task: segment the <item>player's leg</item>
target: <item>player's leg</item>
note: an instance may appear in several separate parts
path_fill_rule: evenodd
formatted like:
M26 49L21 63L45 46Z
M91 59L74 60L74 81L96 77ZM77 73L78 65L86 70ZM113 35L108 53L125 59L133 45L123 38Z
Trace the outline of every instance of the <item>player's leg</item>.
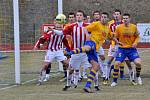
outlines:
M49 62L44 62L44 66L42 68L40 72L38 83L37 85L41 85L42 83L45 79L46 75L46 71L48 67L48 65L51 63Z
M84 91L90 93L92 92L91 87L91 85L93 81L95 78L97 72L99 68L98 57L97 53L96 52L96 46L95 42L91 41L87 41L85 44L90 46L90 48L93 48L88 52L87 53L88 59L89 61L92 66L90 73L89 73L87 81L84 88Z
M113 81L111 85L112 87L117 85L118 78L119 74L119 67L121 63L120 61L115 61L114 66L113 79Z
M107 65L105 61L105 56L103 55L99 55L100 60L99 61L100 66L102 74L101 72L103 80L103 84L104 83L106 79L106 76L107 72L106 74L107 70Z
M67 76L68 74L67 79L67 83L65 87L63 89L64 91L68 90L68 88L72 85L73 85L76 87L78 83L79 77L79 71L81 64L80 58L79 54L77 55L71 55L71 57L69 62L69 66L68 70L70 70L66 72L68 72ZM73 78L73 84L72 84L71 79L72 81L72 76Z
M128 56L129 60L134 62L134 63L136 66L136 76L138 84L140 85L144 84L142 82L141 76L140 78L141 66L141 57L140 59L138 52L136 51L138 50L134 48L132 49L131 50L131 51L129 55Z
M122 48L118 48L118 50L115 60L114 68L113 77L113 81L111 85L112 87L117 85L118 78L119 74L119 69L121 62L123 62L126 57L126 49Z
M111 77L111 73L112 69L114 69L111 65L112 62L114 58L113 56L108 56L107 67L106 79L110 80L108 79Z
M82 77L85 79L87 79L89 72L91 68L91 64L89 63L88 58L86 53L83 53L81 57L81 65L83 70L82 71ZM81 69L81 68L80 67L80 69Z
M123 79L125 78L124 73L124 67L125 63L123 61L120 65L120 78Z
M95 78L97 72L99 68L97 67L99 66L98 62L97 62L93 60L90 61L90 62L92 66L92 68L88 76L88 78L84 88L84 91L89 93L93 92L91 90L91 85L93 81Z
M66 91L70 88L72 83L73 83L73 80L72 80L74 72L74 68L73 70L70 66L67 68L67 77L66 84L62 90L65 91Z
M129 80L131 81L135 80L135 76L134 72L135 74L133 67L132 69L131 63L128 58L126 59L125 60L126 64L128 68Z
M100 90L99 85L100 87L99 82L98 72L97 71L94 81L94 89L95 87L96 91L99 91Z
M69 65L69 61L66 56L65 56L63 51L61 50L57 51L55 53L55 59L59 62L60 61L62 63L64 72L64 78L61 80L59 81L65 81L67 76L67 69Z
M45 56L44 64L42 65L44 65L41 70L40 73L39 79L38 82L39 82L38 85L42 85L41 84L45 78L46 76L46 71L51 63L54 59L54 52L53 52L49 50L48 50Z
M51 63L49 63L46 69L46 75L44 80L42 81L48 81L50 76L49 74L50 74L51 67Z
M111 70L115 68L113 68L111 66L111 64L114 59L114 58L116 55L117 50L115 49L116 47L115 45L115 48L112 48L111 44L110 47L108 51L108 57L107 66L106 77L106 81L103 83L107 84L107 82L108 84L107 79L108 81L111 75Z
M106 66L107 68L106 64L107 65L105 61L104 50L102 46L100 46L98 54L99 56L99 62L101 71L100 71L105 82L106 78L106 73L107 69Z
M64 60L60 62L64 65L63 66L64 75L63 78L59 81L62 82L66 81L67 77L67 69L69 65L69 60L67 59Z

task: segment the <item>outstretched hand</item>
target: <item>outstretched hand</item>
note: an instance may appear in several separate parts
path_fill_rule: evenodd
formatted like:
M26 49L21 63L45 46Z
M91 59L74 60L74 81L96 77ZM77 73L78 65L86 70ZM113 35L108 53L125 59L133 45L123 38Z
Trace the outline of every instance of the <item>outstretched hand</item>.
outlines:
M133 46L131 47L136 48L137 44L136 45L135 43L131 45Z
M33 50L38 50L38 48L36 47L34 47Z

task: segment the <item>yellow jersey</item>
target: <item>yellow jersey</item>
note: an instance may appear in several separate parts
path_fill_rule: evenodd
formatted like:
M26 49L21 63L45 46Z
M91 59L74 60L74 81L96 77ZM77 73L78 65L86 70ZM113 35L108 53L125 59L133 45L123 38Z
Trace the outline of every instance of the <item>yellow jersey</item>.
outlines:
M121 25L117 27L115 32L115 36L119 41L120 42L124 44L119 46L123 48L132 48L132 45L135 44L137 45L139 41L140 37L139 38L139 33L137 29L136 25L132 24L128 24L130 25L127 27L123 24L121 24Z
M90 40L94 41L96 44L96 50L98 51L100 47L104 42L106 39L110 39L112 35L111 36L111 31L108 25L107 23L107 25L103 25L100 21L95 21L97 22L94 22L88 25L86 28L88 32L91 32Z

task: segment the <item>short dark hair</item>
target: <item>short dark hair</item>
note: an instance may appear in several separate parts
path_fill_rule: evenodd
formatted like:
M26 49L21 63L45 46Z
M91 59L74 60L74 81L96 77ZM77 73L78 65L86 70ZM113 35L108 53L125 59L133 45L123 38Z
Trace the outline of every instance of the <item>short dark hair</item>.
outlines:
M74 15L75 17L75 13L74 12L70 12L68 15L69 18L69 15Z
M97 10L93 12L93 16L95 13L99 13L100 15L100 11Z
M83 14L83 17L85 15L84 11L80 10L76 11L79 12Z
M130 17L130 14L128 13L124 13L123 16L127 16Z
M109 16L110 15L106 12L102 12L101 14L107 15L108 18Z
M119 12L121 15L121 10L117 9L115 9L114 12Z

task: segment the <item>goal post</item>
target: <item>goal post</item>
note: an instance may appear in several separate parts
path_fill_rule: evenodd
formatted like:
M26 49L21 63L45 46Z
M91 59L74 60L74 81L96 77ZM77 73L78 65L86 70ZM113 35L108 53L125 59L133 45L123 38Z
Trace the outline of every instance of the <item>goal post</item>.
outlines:
M58 0L58 14L64 13L63 12L63 4L62 0ZM63 71L63 66L61 62L59 62L59 71Z
M14 23L14 40L15 54L15 80L16 84L20 84L21 83L20 76L20 45L19 30L19 5L18 0L13 0L13 9Z
M19 31L20 33L19 29L20 25L19 27L19 1L17 0L13 0L13 10L14 22L13 20L14 24L14 48L15 62L15 80L16 84L21 84L20 71L20 42ZM63 13L63 1L62 0L58 0L58 14L61 13ZM63 71L63 67L61 63L59 61L59 71Z

